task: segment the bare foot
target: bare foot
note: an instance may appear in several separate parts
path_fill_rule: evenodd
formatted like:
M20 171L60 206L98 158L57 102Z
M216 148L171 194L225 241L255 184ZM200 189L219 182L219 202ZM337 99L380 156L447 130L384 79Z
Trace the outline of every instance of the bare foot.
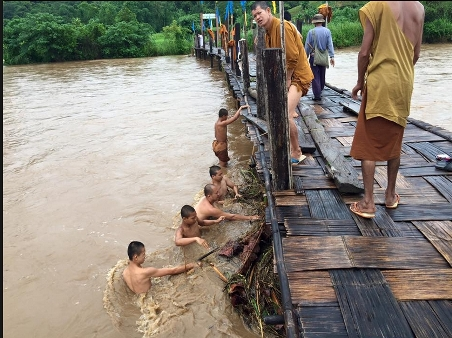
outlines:
M296 114L295 112L292 116L293 118L297 118L298 116L297 112Z

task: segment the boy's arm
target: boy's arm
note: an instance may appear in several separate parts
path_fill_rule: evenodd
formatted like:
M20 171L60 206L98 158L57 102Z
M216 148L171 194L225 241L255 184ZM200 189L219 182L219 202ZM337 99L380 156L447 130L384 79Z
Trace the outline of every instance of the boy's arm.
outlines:
M176 246L185 246L190 244L194 242L196 242L200 245L206 248L210 248L207 242L202 238L198 237L192 237L184 238L182 234L182 229L178 228L175 235L175 242Z
M230 221L244 220L251 221L255 220L259 220L259 216L257 215L248 216L248 215L237 214L227 213L223 212L226 219Z
M233 190L235 195L235 198L242 197L239 193L238 191L238 187L228 178L225 175L224 178L226 182L227 186Z
M241 110L244 109L249 107L249 105L243 105L238 109L234 115L226 120L219 123L221 125L227 125L235 121L239 118Z
M148 267L144 268L146 277L161 277L169 275L174 275L182 273L186 271L190 270L195 267L195 263L189 263L181 265L175 267L167 268L160 268Z
M199 220L198 218L198 224L201 226L208 226L212 225L217 224L224 220L225 218L224 216L220 216L218 219L214 220Z

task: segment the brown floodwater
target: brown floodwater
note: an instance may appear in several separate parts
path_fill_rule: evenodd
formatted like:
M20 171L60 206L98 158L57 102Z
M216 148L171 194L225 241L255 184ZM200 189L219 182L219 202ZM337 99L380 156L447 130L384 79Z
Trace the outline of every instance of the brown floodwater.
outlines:
M213 126L220 108L227 107L232 115L236 107L223 73L210 67L210 62L187 56L111 60L3 67L3 332L6 337L98 337L107 338L155 336L160 337L259 337L259 333L248 328L231 306L223 290L223 283L214 271L206 267L191 274L156 279L150 295L145 299L132 296L118 277L127 259L127 245L132 239L141 241L146 245L147 263L157 267L174 265L201 255L204 251L195 246L182 250L173 244L174 231L180 221L179 210L185 204L194 204L209 181L208 167L218 162L211 149ZM411 117L452 130L452 118L448 111L452 101L448 91L452 86L452 78L443 63L452 52L452 44L422 45L421 57L416 66ZM246 170L249 158L254 149L239 118L229 129L231 156L229 175L240 184L240 170ZM350 91L356 81L356 48L336 50L336 67L327 70L327 82ZM251 226L240 222L228 222L207 232L205 236L212 246L239 235ZM216 260L219 269L228 274L230 266ZM232 212L248 212L245 207L229 205Z

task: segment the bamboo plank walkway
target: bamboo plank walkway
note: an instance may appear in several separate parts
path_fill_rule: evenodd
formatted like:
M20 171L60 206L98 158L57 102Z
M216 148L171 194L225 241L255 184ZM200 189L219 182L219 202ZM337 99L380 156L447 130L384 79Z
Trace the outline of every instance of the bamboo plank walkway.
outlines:
M377 210L375 219L363 219L349 211L349 204L360 199L361 193L344 193L338 188L313 132L305 122L314 115L323 128L328 140L362 180L360 163L349 156L350 147L354 134L360 102L352 100L349 92L327 84L320 103L310 100L311 92L299 101L297 122L302 141L314 142L316 149L302 165L293 166L294 190L273 192L271 196L281 238L286 277L288 281L293 311L296 315L299 337L395 337L452 337L452 173L435 168L437 154L445 153L452 156L452 132L410 118L404 135L400 169L395 189L400 196L400 203L397 209L384 208L384 192L386 185L386 162L377 162L374 186ZM249 137L261 150L255 153L256 168L263 181L263 171L271 169L268 140L264 131L265 125L255 117L256 107L255 101L243 88L242 80L226 63L222 63L233 95L251 104L251 116L247 116L246 124ZM266 210L266 222L270 225L272 212Z

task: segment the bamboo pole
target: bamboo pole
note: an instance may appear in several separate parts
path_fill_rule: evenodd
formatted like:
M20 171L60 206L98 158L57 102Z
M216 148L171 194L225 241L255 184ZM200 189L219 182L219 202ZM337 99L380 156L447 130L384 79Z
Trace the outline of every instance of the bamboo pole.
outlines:
M220 279L221 279L226 283L228 282L227 278L215 267L213 263L209 263L209 264L218 275L219 275Z

